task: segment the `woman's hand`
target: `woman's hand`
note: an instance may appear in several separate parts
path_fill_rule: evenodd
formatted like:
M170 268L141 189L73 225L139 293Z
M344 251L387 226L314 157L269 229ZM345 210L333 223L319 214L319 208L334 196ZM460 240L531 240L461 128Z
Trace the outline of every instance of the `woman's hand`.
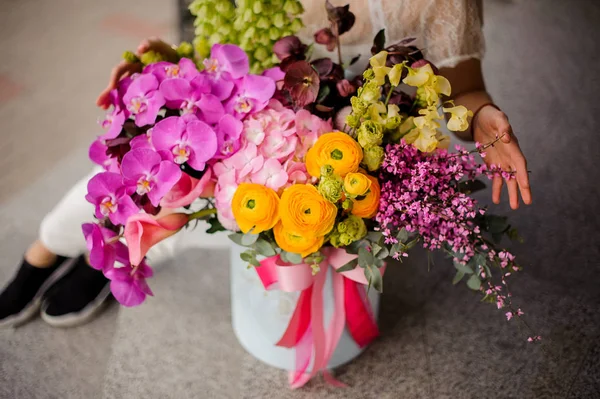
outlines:
M115 89L120 79L124 77L129 76L137 72L141 72L142 68L142 64L138 63L130 63L124 60L112 69L108 85L100 94L96 101L97 106L106 109L110 106L109 95L111 90ZM136 54L138 57L147 52L152 51L163 54L167 60L168 59L177 60L177 52L167 43L158 38L154 37L142 41L138 46L136 50Z
M503 170L515 173L515 178L506 181L511 209L517 209L519 205L518 191L520 191L522 201L528 205L532 202L526 159L521 151L516 137L506 115L501 111L490 105L485 105L477 114L472 122L474 140L484 145L491 143L499 139L496 143L485 150L486 155L484 159L487 165L499 165ZM503 182L502 177L496 175L493 179L492 190L492 198L494 203L499 204Z

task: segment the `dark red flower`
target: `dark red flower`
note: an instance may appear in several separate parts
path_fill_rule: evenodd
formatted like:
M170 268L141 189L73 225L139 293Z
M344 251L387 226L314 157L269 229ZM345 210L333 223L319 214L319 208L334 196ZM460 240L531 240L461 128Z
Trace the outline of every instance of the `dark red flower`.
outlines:
M314 38L315 42L319 44L325 45L328 51L333 51L336 47L336 35L332 32L330 28L323 28L314 33Z
M273 45L273 51L280 61L282 61L289 57L293 57L294 60L301 60L305 59L305 53L308 47L302 43L299 38L293 35L292 35L281 38Z
M346 79L342 79L344 80L341 80L336 83L336 87L340 96L345 97L352 95L356 92L356 87Z
M326 3L326 7L328 18L337 28L336 34L341 35L351 29L355 22L355 15L349 11L349 4L342 7L335 7L327 0Z
M317 98L319 91L320 82L318 74L308 62L304 61L298 61L288 66L284 80L284 88L288 90L293 100L297 106L302 107L314 102Z

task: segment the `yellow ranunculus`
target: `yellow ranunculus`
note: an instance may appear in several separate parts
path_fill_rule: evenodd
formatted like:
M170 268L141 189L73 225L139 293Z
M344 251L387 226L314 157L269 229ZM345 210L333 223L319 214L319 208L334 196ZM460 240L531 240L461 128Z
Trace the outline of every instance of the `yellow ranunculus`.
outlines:
M363 199L357 200L353 200L353 206L351 212L354 215L359 217L368 219L373 218L376 214L379 208L380 192L380 186L377 178L370 175L364 175L371 181L371 185L368 192Z
M431 78L435 76L430 64L426 64L422 66L417 68L407 67L408 74L403 80L404 83L410 86L419 87L424 85L428 83Z
M321 166L329 165L334 168L334 173L343 178L346 174L356 171L363 157L362 149L358 143L351 137L347 134L342 132L333 132L322 135L308 151L306 157L306 167L309 174L314 177L320 177Z
M273 228L279 219L279 213L278 211L280 200L275 191L260 184L242 183L237 188L232 200L232 211L236 221L243 233L247 233L251 230L254 235Z
M312 237L325 235L332 229L337 213L337 207L321 195L315 187L311 185L295 184L285 189L280 200L279 213L282 223L286 230L293 233Z
M322 247L324 240L324 236L317 236L303 235L291 232L284 227L282 223L278 223L273 229L275 240L278 246L285 251L300 254L303 258L317 251Z
M470 117L474 114L464 106L456 106L448 108L443 107L443 112L452 114L447 124L448 129L452 131L463 131L467 130L469 126L468 119Z
M370 64L373 70L375 76L374 81L380 86L385 83L385 77L387 76L391 69L390 67L386 67L386 63L388 52L386 51L381 51L370 58Z
M372 183L365 174L361 173L350 173L345 176L344 182L344 189L347 194L354 197L359 196L365 195L370 188Z

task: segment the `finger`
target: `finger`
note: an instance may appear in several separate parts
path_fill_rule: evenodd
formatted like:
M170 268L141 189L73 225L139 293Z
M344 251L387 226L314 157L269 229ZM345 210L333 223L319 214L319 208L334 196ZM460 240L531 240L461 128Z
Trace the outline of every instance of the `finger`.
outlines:
M521 195L523 202L529 206L532 202L532 197L530 187L529 179L526 162L523 157L516 165L516 179Z
M518 209L519 205L518 194L518 185L516 180L515 179L511 179L506 181L507 188L508 190L510 207L513 209Z
M503 183L503 179L499 176L495 176L493 179L492 186L492 199L493 203L498 204L500 203L501 193Z
M109 100L110 90L106 89L101 92L96 101L96 105L101 108L106 110L109 106Z
M139 44L136 50L136 54L138 57L145 53L149 51L150 49L151 43L150 45L150 40L146 39Z

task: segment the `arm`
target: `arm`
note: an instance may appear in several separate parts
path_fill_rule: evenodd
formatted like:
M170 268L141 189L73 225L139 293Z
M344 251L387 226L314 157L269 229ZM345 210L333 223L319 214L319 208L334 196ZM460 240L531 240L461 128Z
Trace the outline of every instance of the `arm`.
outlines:
M520 190L522 201L529 205L532 201L526 160L522 153L515 135L506 115L494 105L490 95L486 91L481 68L481 62L476 59L470 59L460 63L452 68L442 68L439 73L444 76L450 81L452 88L452 98L456 105L462 105L475 112L468 130L457 134L462 140L474 140L483 144L490 143L500 137L500 141L486 150L485 162L489 165L500 165L503 170L515 172L515 178L506 181L511 209L517 209L519 205L518 193ZM497 204L500 202L500 197L503 184L503 180L500 176L493 178L492 191L493 202Z

